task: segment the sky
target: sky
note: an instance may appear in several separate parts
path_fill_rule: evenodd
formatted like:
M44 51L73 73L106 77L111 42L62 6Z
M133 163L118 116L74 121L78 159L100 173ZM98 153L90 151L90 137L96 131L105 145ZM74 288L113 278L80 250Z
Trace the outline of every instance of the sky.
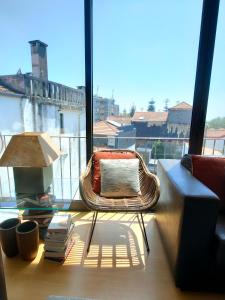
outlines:
M94 93L104 97L114 97L121 111L125 108L128 112L133 103L138 111L147 109L148 103L152 98L156 101L156 111L163 109L165 99L169 99L169 106L173 106L179 101L185 101L192 104L193 98L202 6L202 0L106 0L93 0L94 4L93 53L93 65ZM28 41L38 39L48 44L48 68L49 80L55 81L73 87L84 84L84 23L83 0L40 0L36 1L24 0L8 0L1 3L0 17L1 25L0 75L15 74L20 67L23 73L31 72L31 63L30 48ZM207 118L209 120L218 116L225 116L225 54L225 2L221 1L209 99Z

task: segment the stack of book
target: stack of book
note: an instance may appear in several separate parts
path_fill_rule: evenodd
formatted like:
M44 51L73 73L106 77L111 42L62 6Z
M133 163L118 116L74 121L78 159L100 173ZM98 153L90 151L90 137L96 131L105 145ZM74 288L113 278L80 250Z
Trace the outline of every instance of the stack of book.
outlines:
M22 216L23 220L35 220L39 225L39 235L41 239L44 239L46 234L47 228L50 223L53 216L54 216L53 203L55 199L55 196L51 194L47 193L43 193L41 194L17 194L17 200L20 204L23 203L24 207L31 208L25 210Z
M60 215L54 215L48 227L47 233L45 239L44 253L44 257L51 260L62 262L66 259L70 251L74 244L73 235L74 228L74 224L72 222L71 215L67 214L63 215L58 214Z

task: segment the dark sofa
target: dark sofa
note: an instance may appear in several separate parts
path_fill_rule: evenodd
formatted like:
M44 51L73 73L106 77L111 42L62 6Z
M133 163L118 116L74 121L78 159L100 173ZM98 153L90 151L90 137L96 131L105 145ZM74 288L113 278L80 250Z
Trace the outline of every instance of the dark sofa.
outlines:
M160 180L160 198L158 203L157 216L157 222L164 247L166 251L174 276L176 285L182 289L194 289L225 290L225 214L219 211L219 199L216 194L194 177L186 168L182 166L179 160L159 160L157 174Z

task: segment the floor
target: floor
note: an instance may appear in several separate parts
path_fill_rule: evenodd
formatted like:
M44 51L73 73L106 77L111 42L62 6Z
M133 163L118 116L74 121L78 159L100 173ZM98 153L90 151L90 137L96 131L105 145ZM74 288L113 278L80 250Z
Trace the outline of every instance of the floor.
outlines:
M225 295L214 294L192 293L182 292L174 286L174 283L160 239L154 215L149 214L144 216L148 238L150 243L151 253L147 255L139 226L134 214L100 214L98 218L98 222L96 226L90 251L88 256L86 256L85 245L90 225L92 213L74 213L75 227L75 238L76 242L67 260L63 265L55 262L44 260L42 255L43 251L43 244L40 245L38 256L33 262L29 263L22 261L19 257L11 258L4 258L6 276L9 300L22 300L26 299L37 300L47 300L48 295L56 295L75 296L99 299L124 299L179 300L198 300L202 299L207 300L214 300L225 299Z

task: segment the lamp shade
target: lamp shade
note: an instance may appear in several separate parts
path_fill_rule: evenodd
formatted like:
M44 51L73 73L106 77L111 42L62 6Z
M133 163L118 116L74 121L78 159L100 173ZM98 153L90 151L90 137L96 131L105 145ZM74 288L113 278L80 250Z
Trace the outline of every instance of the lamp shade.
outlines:
M20 134L12 136L9 143L0 160L0 166L17 167L31 167L35 168L46 167L50 166L53 162L55 160L59 157L60 153L59 146L55 145L50 137L47 133L35 132L27 132Z

